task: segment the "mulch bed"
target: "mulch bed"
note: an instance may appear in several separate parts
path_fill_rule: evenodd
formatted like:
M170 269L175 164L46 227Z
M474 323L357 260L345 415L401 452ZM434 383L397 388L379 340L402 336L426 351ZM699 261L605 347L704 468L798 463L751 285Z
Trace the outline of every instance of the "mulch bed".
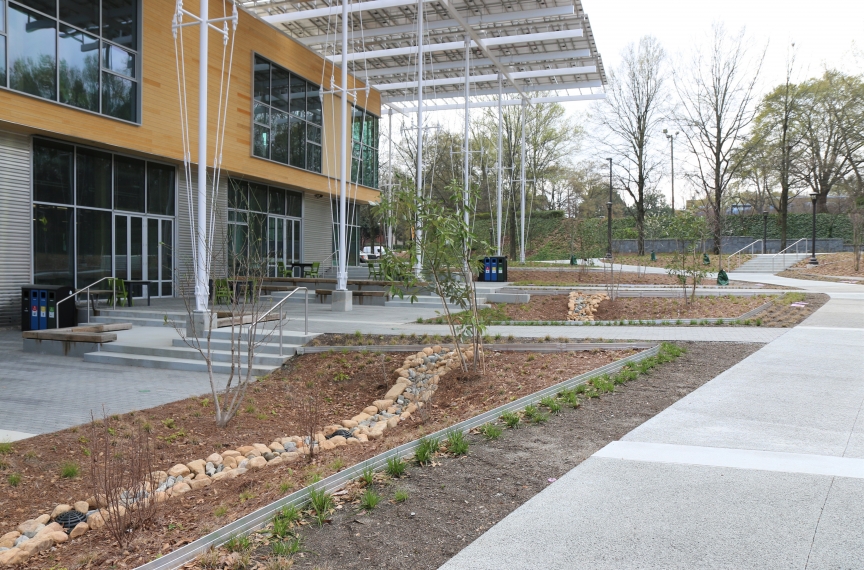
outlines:
M508 280L516 285L557 286L600 285L608 284L610 273L597 270L589 271L582 271L577 268L567 269L562 268L557 271L512 269L508 270ZM648 285L678 285L677 278L664 274L646 273L638 274L634 272L618 272L616 266L615 279L616 283Z
M758 317L761 321L761 326L779 328L786 328L795 326L803 321L831 299L827 294L797 293L789 293L774 300L771 307L760 313ZM805 304L805 306L795 306L798 304Z
M614 258L614 264L635 265L664 268L666 264L673 262L674 254L670 253L658 253L656 262L650 262L650 254L643 256L629 255L616 255ZM723 269L728 272L737 268L751 259L752 255L744 255L732 257L723 255ZM711 261L710 270L716 272L718 267L717 256L713 254L708 254Z
M304 525L299 531L303 551L286 563L324 570L382 568L436 569L500 520L608 443L616 440L761 347L757 344L709 343L678 343L688 350L684 356L616 389L614 393L585 401L576 411L565 406L561 414L540 425L526 425L516 430L505 429L499 440L488 441L476 434L468 437L470 448L467 456L456 458L440 455L430 467L409 466L406 477L380 480L373 486L383 500L372 512L361 513L356 503L346 502L323 527ZM252 563L263 565L274 560L269 547L263 547L253 552ZM408 500L397 504L392 500L397 489L408 493ZM202 568L197 564L190 564L188 568Z
M854 254L850 252L841 253L817 255L818 265L814 266L808 265L809 258L798 262L791 269L796 272L799 270L803 273L812 275L831 276L847 276L864 278L864 258L859 264L858 272L855 271L855 263Z
M138 531L126 551L120 551L104 528L28 559L27 568L76 568L133 567L187 543L310 483L314 477L323 477L399 445L548 386L599 367L635 352L629 350L556 353L494 353L486 355L487 375L481 378L445 374L434 397L421 413L387 431L384 439L364 445L341 447L321 454L310 464L303 461L251 471L236 479L223 481L167 501L152 527ZM120 416L114 423L118 441L133 431L135 423L148 424L156 441L155 465L160 469L202 458L211 453L254 443L268 444L278 437L301 434L294 395L303 391L311 380L320 386L319 399L324 402L320 422L322 426L352 417L385 393L395 380L395 369L402 365L403 354L334 353L304 355L293 359L281 370L252 384L242 411L223 429L214 428L211 404L202 398L192 398ZM85 425L16 442L10 454L0 455L3 476L0 482L0 535L60 504L81 500L93 494L89 480L87 448L91 428ZM80 477L60 478L61 464L72 461L83 467ZM9 473L21 473L22 482L14 488L6 481Z

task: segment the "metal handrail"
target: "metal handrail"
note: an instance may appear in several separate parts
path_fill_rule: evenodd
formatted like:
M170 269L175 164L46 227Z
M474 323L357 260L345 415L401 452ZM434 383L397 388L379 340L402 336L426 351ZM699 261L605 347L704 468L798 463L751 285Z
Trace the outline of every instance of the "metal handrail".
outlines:
M727 262L733 258L731 257L738 255L739 257L738 262L739 260L738 266L737 264L735 268L740 267L740 255L744 250L751 249L750 254L753 255L753 251L752 250L754 245L761 243L762 240L757 240L747 245L735 252L727 256Z
M782 255L784 256L784 269L785 267L785 255L787 255L787 250L789 250L793 247L795 247L795 255L799 255L799 245L801 242L805 242L805 247L809 238L801 238L785 248L779 252L773 255L771 259L772 261L772 273L775 267L774 263L777 256Z
M297 287L290 292L277 303L275 304L262 315L257 318L250 326L253 332L255 327L266 317L278 307L279 309L279 336L280 356L283 356L283 319L282 306L293 294L302 289L305 293L304 300L304 334L308 334L308 287Z
M87 324L89 324L90 288L99 283L107 279L113 279L113 276L106 276L75 292L63 299L59 301L55 304L55 313L59 315L59 305L69 299L75 297L82 292L87 291L87 297L88 317ZM116 305L116 285L112 281L112 286L113 296L115 300L115 307ZM60 319L57 317L55 328L59 328Z

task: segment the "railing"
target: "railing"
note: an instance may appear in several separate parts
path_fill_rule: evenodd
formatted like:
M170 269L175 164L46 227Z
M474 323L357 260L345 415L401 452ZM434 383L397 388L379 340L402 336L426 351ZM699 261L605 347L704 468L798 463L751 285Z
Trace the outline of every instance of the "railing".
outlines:
M297 287L269 309L262 315L255 320L250 326L250 333L254 334L255 327L277 308L279 308L279 336L280 356L283 356L283 320L282 305L295 293L302 289L305 293L304 304L304 334L308 334L308 287Z
M741 264L740 256L743 251L750 249L749 255L753 255L753 247L757 244L761 244L763 240L757 240L753 242L733 253L727 256L727 263L731 264L731 260L734 256L738 256L738 262L736 266L736 270Z
M779 252L773 255L771 259L772 263L772 273L775 268L775 260L778 256L783 255L783 269L785 269L785 257L790 249L795 248L795 255L799 255L799 245L804 241L805 249L806 254L806 247L808 238L801 238L785 248Z
M55 314L59 314L59 304L75 297L82 292L87 291L87 313L88 317L87 324L89 324L90 308L90 288L107 279L113 279L109 275L108 277L104 277L79 290L74 292L70 295L56 303L55 308ZM112 289L115 308L116 308L116 281L112 281ZM56 318L56 328L59 328L60 319Z

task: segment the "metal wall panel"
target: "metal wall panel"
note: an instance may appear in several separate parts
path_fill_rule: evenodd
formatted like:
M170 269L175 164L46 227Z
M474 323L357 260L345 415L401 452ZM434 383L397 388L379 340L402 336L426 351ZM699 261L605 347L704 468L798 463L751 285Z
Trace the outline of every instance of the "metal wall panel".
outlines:
M31 282L32 260L31 227L32 216L31 197L31 145L29 136L0 131L0 326L7 326L20 323L21 309L20 300L21 286Z
M194 295L194 273L192 253L193 238L191 232L189 205L189 198L190 190L186 183L183 166L178 165L178 202L176 222L177 232L176 240L177 246L174 261L175 279L178 295ZM227 221L227 175L223 174L219 186L215 216L215 229L213 249L215 257L211 267L211 278L225 277L226 273ZM193 168L191 176L191 193L193 213L197 211L197 171ZM208 195L208 209L213 199Z
M304 193L303 204L303 262L320 262L332 254L332 215L330 207L330 201L326 195L319 198L310 193ZM322 267L322 271L326 268Z

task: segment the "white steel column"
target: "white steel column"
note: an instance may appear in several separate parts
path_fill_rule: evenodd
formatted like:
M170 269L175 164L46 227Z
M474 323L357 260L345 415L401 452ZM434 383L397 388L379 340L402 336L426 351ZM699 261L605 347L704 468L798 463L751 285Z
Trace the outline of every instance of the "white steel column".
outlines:
M195 287L196 311L201 312L206 311L209 297L208 285L206 232L207 212L207 135L208 73L209 51L208 37L209 31L209 0L202 0L200 4L199 73L199 96L197 193L196 262L196 283Z
M526 152L525 141L525 134L527 129L526 118L527 101L523 99L521 110L521 173L520 177L521 189L521 211L520 234L521 238L520 261L525 263L525 228L526 186L525 161Z
M348 169L347 164L353 155L348 145L348 60L348 16L349 0L342 0L341 71L341 82L340 109L341 121L340 144L340 191L338 221L339 225L338 238L338 262L336 291L347 291L347 183Z
M418 42L418 80L417 135L417 154L416 187L417 204L419 209L423 198L423 66L424 62L423 45L423 0L417 0ZM419 278L422 272L422 256L420 248L420 242L422 238L422 231L421 222L418 217L415 228L416 254L415 275Z
M388 203L387 244L387 249L393 250L393 228L392 223L393 187L393 167L392 144L392 123L393 109L389 107L388 120L388 189L387 193L388 197Z
M470 86L470 37L466 33L465 40L465 76L464 139L464 167L463 214L463 219L466 226L469 224L469 210L470 176L469 172L470 164L469 131L469 126L470 108L469 104Z
M498 74L498 85L499 89L498 100L498 149L497 154L498 158L497 187L497 242L496 255L502 256L502 213L503 209L502 204L502 190L503 160L502 133L502 93L501 95L503 81L502 74Z

